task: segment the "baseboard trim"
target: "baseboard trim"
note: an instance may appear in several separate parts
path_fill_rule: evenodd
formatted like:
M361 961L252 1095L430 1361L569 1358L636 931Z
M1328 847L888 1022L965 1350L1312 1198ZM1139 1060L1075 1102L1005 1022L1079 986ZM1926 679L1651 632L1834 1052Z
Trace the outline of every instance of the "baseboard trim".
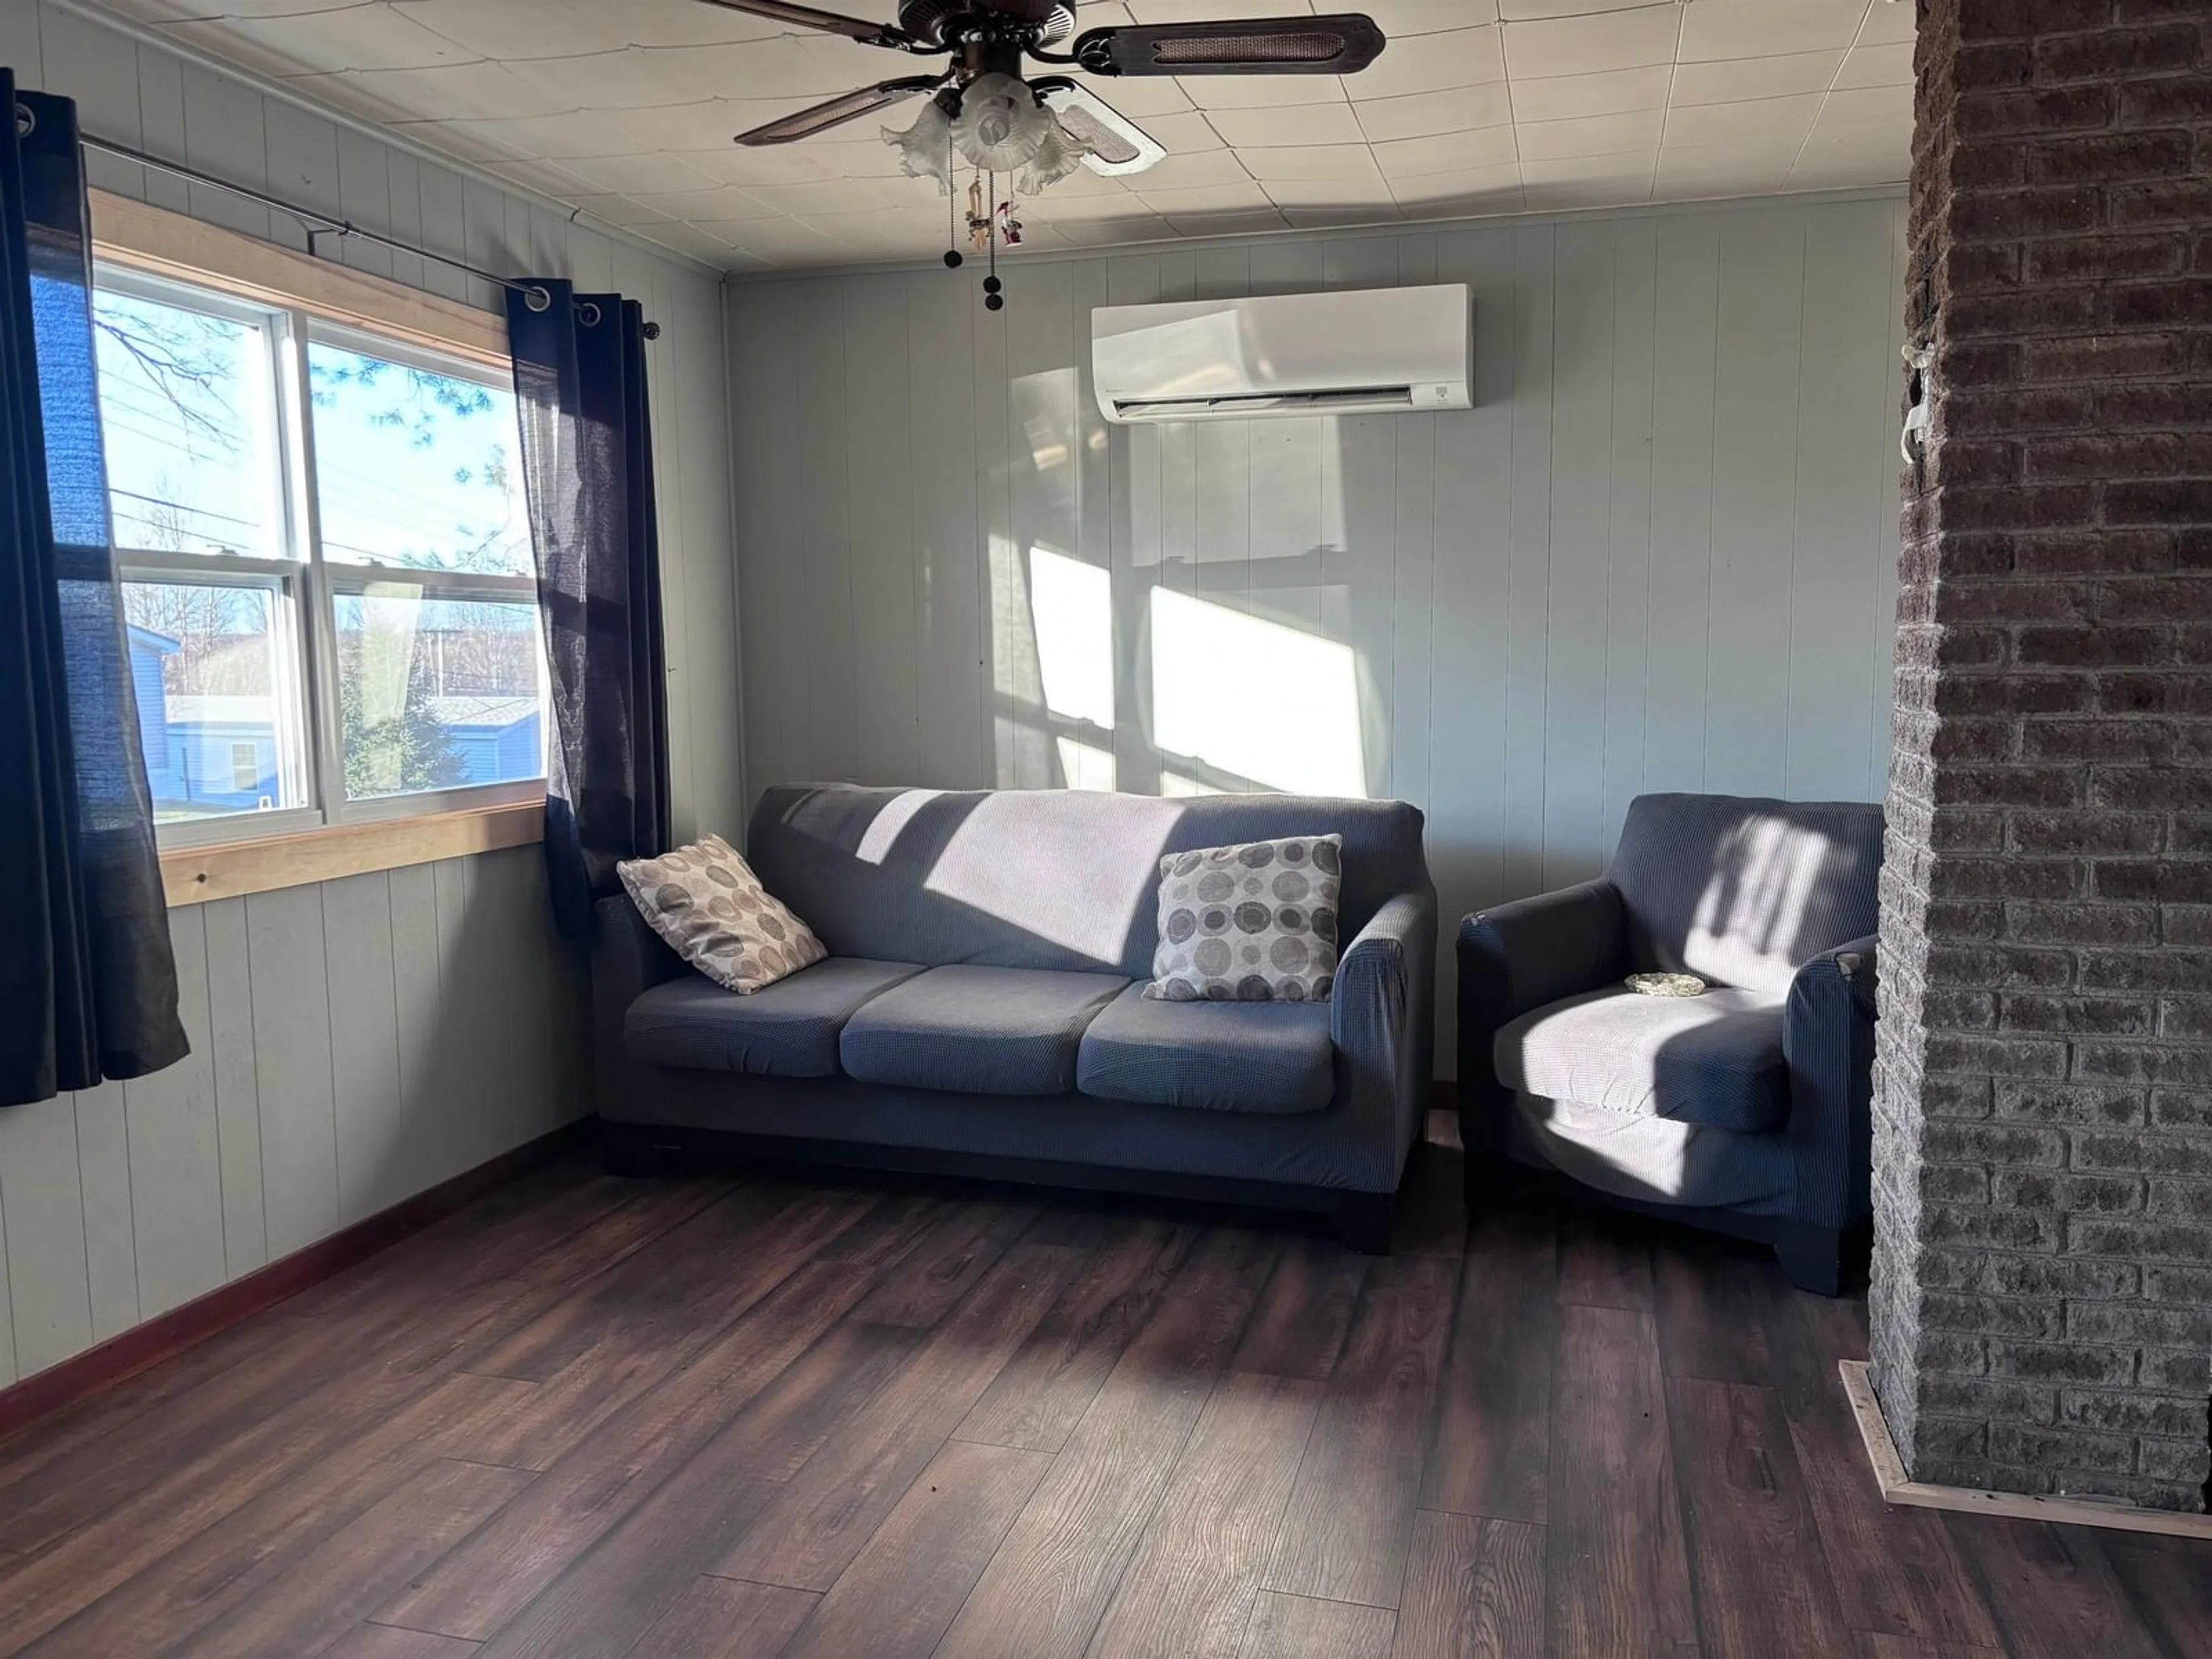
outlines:
M509 1151L0 1390L0 1437L152 1366L420 1231L480 1196L586 1143L596 1133L597 1120L586 1117Z
M1883 1499L1893 1504L1946 1510L2212 1540L2212 1515L2161 1510L2084 1498L2001 1492L1923 1483L1910 1479L1883 1417L1870 1380L1869 1362L1848 1360L1838 1363L1842 1381Z

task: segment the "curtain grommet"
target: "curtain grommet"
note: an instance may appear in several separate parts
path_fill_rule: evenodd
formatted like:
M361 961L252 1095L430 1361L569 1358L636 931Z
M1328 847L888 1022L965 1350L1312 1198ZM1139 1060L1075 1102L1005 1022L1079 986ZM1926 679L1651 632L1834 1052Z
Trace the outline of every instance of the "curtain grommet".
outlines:
M600 308L590 301L579 302L577 308L580 319L585 326L596 326L601 319Z
M15 106L15 118L16 131L19 138L28 137L35 131L37 125L37 118L33 111L25 104L17 101Z
M532 285L524 289L525 304L530 311L541 313L549 310L552 303L552 297L548 289L542 286Z

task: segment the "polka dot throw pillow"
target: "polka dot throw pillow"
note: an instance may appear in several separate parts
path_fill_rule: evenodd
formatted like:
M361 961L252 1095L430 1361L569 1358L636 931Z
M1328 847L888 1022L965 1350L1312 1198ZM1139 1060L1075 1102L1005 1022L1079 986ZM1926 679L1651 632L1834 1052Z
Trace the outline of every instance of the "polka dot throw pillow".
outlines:
M623 861L617 867L621 879L644 920L683 959L719 985L740 994L750 994L825 958L829 953L811 929L781 902L768 894L744 859L720 837L709 836L654 859Z
M1296 837L1173 854L1161 860L1158 942L1152 981L1141 993L1146 999L1167 1000L1326 1001L1331 995L1337 960L1337 927L1341 867L1341 836Z

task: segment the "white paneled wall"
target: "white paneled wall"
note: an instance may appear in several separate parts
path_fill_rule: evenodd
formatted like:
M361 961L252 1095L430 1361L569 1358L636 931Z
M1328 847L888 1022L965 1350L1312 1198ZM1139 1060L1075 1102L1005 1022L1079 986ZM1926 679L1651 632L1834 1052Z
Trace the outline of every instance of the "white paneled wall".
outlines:
M749 787L820 777L951 787L1284 787L1328 777L1421 805L1447 921L1482 903L1581 880L1599 870L1634 793L1666 788L1876 799L1885 784L1895 560L1902 202L1888 198L1535 220L1375 234L1213 243L1173 252L1007 263L1007 309L983 311L975 268L737 282L728 289ZM1432 282L1467 282L1475 295L1477 406L1449 414L1108 428L1095 409L1088 373L1088 313L1100 304ZM1200 696L1213 658L1250 662L1243 680Z
M34 1372L586 1112L582 969L551 933L538 849L531 848L183 908L171 914L192 1055L157 1076L0 1113L0 1384ZM720 276L592 228L556 209L331 121L250 83L50 3L0 0L0 60L22 84L76 98L84 129L500 270L562 276L637 297L665 331L649 351L661 527L677 824L681 833L736 827L741 793ZM94 185L300 248L306 241L294 221L213 191L95 157ZM496 290L417 258L325 238L325 249L363 270L493 309Z

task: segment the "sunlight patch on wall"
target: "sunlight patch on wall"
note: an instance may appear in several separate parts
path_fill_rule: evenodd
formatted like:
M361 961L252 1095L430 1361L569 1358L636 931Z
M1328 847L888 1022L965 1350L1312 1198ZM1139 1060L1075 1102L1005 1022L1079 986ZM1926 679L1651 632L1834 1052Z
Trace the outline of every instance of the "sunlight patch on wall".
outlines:
M1158 794L1164 798L1188 798L1207 795L1218 793L1203 782L1181 775L1163 770L1158 776Z
M1116 789L1116 763L1112 752L1064 736L1055 738L1064 785L1066 788L1113 793Z
M1199 760L1271 790L1361 798L1366 794L1355 656L1349 646L1164 588L1152 593L1154 740L1162 751Z
M1042 546L1030 549L1030 607L1045 705L1052 714L1109 730L1114 726L1115 702L1110 572Z

